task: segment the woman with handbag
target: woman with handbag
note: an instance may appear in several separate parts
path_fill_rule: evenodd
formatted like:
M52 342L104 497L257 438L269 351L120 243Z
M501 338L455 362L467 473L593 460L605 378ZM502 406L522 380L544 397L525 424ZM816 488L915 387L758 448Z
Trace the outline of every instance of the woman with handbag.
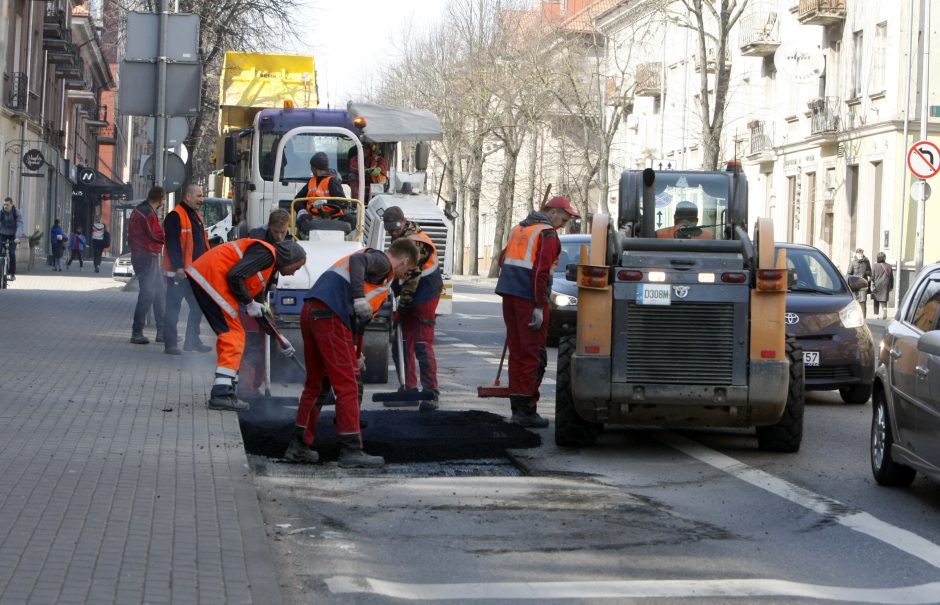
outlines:
M887 317L887 308L890 295L894 288L893 272L890 267L886 262L886 256L884 252L879 252L876 258L876 263L872 269L871 291L873 302L873 311L876 316L886 320Z

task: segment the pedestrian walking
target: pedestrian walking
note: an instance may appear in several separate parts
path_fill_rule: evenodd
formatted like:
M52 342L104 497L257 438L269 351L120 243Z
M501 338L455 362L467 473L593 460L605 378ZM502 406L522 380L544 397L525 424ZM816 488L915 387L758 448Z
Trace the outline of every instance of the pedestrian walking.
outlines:
M285 453L285 459L295 462L316 463L319 459L318 453L310 448L314 443L319 411L316 404L322 390L324 374L329 378L335 395L336 428L340 446L339 465L343 467L382 467L385 460L380 456L371 456L364 453L359 420L359 366L354 339L355 324L369 322L381 308L387 297L393 279L404 277L417 263L418 251L411 239L403 238L393 242L385 252L367 248L342 258L320 276L306 295L300 318L307 375L301 396L295 422L297 428Z
M50 239L52 247L53 265L53 270L60 272L63 270L63 257L67 241L67 237L62 228L60 219L56 218L50 232Z
M92 224L91 235L91 240L93 256L94 272L99 273L103 255L105 249L109 248L111 244L111 236L106 224L99 221Z
M66 264L66 270L70 267L72 262L77 259L79 263L80 271L83 269L83 254L87 244L87 240L82 232L83 230L81 226L76 226L69 238L68 242L69 258Z
M417 266L393 284L393 290L397 290L398 296L397 317L393 318L401 330L404 360L398 360L398 347L391 347L396 363L404 363L405 383L403 387L407 390L417 390L418 378L416 366L420 369L420 382L423 390L434 397L420 401L419 411L437 410L439 403L439 393L436 358L434 350L436 311L443 289L443 278L435 245L431 238L415 223L406 219L401 207L391 205L382 215L384 227L393 242L404 237L414 242L419 252Z
M171 355L180 355L177 327L182 301L186 299L189 310L182 351L208 352L213 348L200 341L200 325L202 314L185 273L188 268L209 249L208 239L199 210L204 202L203 188L195 184L190 184L185 187L182 199L166 217L163 224L165 238L163 264L166 281L166 295L163 326L164 352Z
M8 281L15 281L16 275L16 251L19 241L25 234L24 220L21 212L14 206L12 198L5 197L0 212L0 250L6 247L8 259L7 272Z
M580 217L566 196L554 196L541 210L532 212L512 230L506 247L501 253L499 259L501 269L495 292L503 297L502 308L507 332L509 389L512 414L510 422L523 427L545 428L549 422L537 413L540 385L547 363L547 343L550 279L562 249L556 232L571 220Z
M209 409L247 411L250 406L237 398L235 385L245 346L245 330L239 319L239 305L243 305L248 316L259 318L263 312L262 304L271 285L271 278L275 269L285 275L292 275L305 264L306 255L302 247L294 241L286 241L273 245L261 240L244 238L217 246L198 258L185 271L198 304L216 335L217 366L208 404ZM282 351L288 355L294 352Z
M873 301L873 311L876 316L882 319L887 319L887 308L890 295L894 288L894 281L893 272L890 266L886 262L886 256L884 252L879 252L876 258L876 263L872 268L871 292Z
M857 248L851 261L847 274L850 276L854 275L865 279L868 285L855 291L854 296L861 306L863 317L867 316L867 297L871 286L872 272L871 264L868 258L866 257L862 248Z
M152 307L156 325L156 342L163 342L164 296L159 261L164 243L164 233L157 212L164 202L166 194L163 187L155 186L148 193L147 199L135 207L131 214L128 230L128 239L133 269L139 285L139 292L133 318L131 342L135 344L149 344L149 339L142 333L149 312Z

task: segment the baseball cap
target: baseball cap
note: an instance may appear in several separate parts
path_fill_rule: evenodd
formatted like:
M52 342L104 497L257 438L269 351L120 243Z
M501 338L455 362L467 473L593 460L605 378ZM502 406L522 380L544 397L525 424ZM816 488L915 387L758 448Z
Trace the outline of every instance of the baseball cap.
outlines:
M558 208L563 210L571 216L575 218L581 218L579 213L573 207L569 198L565 196L555 196L548 201L545 205L546 208Z
M400 207L396 206L391 206L386 209L382 215L382 217L386 231L393 231L401 228L405 220L404 214Z
M329 167L329 162L327 154L324 152L316 152L311 158L310 163L312 167L323 170L327 170Z

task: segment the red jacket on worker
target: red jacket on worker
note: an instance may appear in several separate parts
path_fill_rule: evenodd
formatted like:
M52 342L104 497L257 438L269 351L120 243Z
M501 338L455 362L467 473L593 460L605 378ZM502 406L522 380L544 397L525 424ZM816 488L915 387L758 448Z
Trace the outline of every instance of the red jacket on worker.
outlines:
M131 215L128 231L128 242L132 253L149 253L156 256L162 252L164 244L164 232L157 214L146 200L134 208Z

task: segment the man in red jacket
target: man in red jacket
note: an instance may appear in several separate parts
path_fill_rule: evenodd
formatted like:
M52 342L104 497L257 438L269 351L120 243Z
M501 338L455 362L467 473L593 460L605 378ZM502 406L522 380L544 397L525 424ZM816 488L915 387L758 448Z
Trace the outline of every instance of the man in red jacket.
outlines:
M512 230L508 242L499 259L501 270L495 292L503 297L503 316L507 331L509 388L512 413L511 423L525 427L545 428L549 421L536 413L539 388L547 363L547 339L550 285L550 278L561 251L561 246L555 230L563 227L573 218L581 218L567 197L555 196L540 211L532 212Z
M154 186L149 192L146 200L137 206L132 212L129 224L129 232L128 236L133 268L139 284L139 293L133 320L131 342L135 344L149 344L149 340L142 332L149 309L153 307L156 326L156 342L163 342L164 298L159 260L164 244L164 233L157 211L163 204L165 199L165 190L159 186Z

